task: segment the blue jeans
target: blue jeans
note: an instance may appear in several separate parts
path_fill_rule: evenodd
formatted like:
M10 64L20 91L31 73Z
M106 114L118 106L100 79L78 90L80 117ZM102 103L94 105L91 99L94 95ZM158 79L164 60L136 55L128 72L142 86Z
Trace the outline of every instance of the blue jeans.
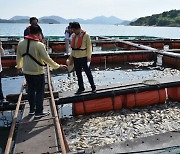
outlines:
M44 74L38 75L31 75L25 74L25 76L28 88L28 99L30 107L30 112L34 112L35 110L35 114L39 114L43 112L43 105L44 95L45 83L45 79Z

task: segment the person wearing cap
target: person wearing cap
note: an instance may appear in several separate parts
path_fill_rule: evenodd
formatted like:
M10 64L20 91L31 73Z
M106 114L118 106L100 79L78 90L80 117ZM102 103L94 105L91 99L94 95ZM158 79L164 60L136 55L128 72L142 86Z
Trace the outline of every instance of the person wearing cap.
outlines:
M38 25L39 27L38 23L38 19L35 17L31 17L29 20L30 24L24 31L24 36L26 36L30 34L30 26L33 25ZM44 36L42 32L41 33L40 40L41 42L44 38Z
M2 43L0 39L0 104L2 104L4 100L4 98L2 88L1 77L2 67L1 60L1 56L4 56L5 53L3 47L2 48Z
M54 69L58 69L58 68L63 70L67 69L67 65L61 65L53 61L49 56L44 44L40 42L41 32L41 28L37 25L34 25L30 26L30 34L26 36L25 36L24 40L21 40L18 45L16 59L18 72L22 72L21 71L23 67L23 72L25 76L28 88L28 99L30 107L29 115L34 115L35 113L35 118L42 117L48 115L48 113L43 112L43 103L44 95L45 83L45 79L44 75L45 71L44 67L46 63L47 64Z
M82 69L84 70L91 86L93 94L94 93L96 92L96 87L94 83L94 80L90 69L90 65L92 52L92 46L89 34L83 30L82 30L80 25L78 22L74 22L71 24L71 28L73 32L72 37L71 45L72 51L70 57L69 56L70 61L74 60L74 66L78 80L78 85L79 87L77 91L76 90L76 94L80 94L85 90L83 80L82 73Z

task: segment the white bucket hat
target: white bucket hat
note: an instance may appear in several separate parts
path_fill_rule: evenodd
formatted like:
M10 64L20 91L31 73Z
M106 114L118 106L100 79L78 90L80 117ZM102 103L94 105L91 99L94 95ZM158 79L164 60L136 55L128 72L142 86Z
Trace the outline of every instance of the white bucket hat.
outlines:
M72 71L74 67L74 63L70 61L72 60L69 59L69 57L66 61L68 72L71 72Z

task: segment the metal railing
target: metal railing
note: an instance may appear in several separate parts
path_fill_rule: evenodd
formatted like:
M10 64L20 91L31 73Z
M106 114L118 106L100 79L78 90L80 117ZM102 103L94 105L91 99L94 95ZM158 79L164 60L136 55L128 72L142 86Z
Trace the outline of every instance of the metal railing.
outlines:
M57 136L59 140L58 140L61 147L62 154L66 154L69 150L69 148L64 135L62 128L61 129L60 121L56 107L56 106L53 94L52 88L50 75L49 66L47 66L48 80L48 84L51 97L52 113L53 111L54 116L55 124L57 132Z

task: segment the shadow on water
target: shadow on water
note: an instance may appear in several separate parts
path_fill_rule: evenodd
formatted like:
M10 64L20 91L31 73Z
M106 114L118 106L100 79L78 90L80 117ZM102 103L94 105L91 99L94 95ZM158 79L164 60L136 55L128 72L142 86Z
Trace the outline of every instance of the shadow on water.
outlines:
M3 152L5 149L6 144L8 137L10 129L10 127L0 127L0 154L3 154Z

